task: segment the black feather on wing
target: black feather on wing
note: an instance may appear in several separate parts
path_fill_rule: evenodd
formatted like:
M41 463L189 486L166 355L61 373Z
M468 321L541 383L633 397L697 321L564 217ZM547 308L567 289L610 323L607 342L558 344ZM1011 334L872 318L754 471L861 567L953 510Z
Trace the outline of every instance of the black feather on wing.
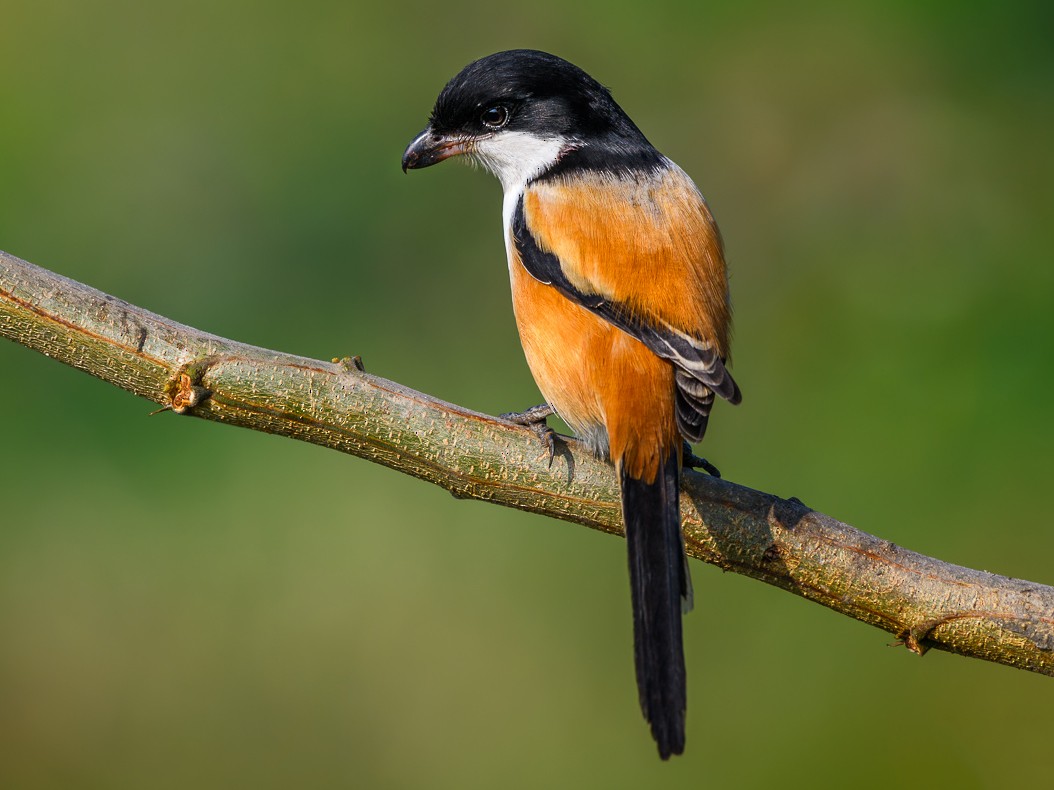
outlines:
M741 392L725 365L725 361L708 341L690 335L662 322L656 322L633 314L622 304L579 290L568 279L557 256L541 249L527 224L521 195L512 219L512 235L522 264L532 277L559 290L563 295L644 343L656 355L672 363L676 370L678 428L687 440L694 442L702 440L715 394L736 405L741 401Z

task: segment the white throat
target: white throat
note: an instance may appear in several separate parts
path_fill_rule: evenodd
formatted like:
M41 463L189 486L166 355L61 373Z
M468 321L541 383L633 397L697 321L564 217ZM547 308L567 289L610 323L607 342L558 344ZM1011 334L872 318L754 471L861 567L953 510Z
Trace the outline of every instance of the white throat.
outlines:
M558 160L561 154L572 142L561 136L543 137L529 132L515 131L501 131L479 140L473 145L471 155L478 163L498 177L506 194L511 190L519 192L527 181L539 174Z
M564 151L574 145L573 141L561 136L543 137L529 132L515 131L502 131L474 143L471 154L472 158L500 180L504 191L503 216L507 248L510 242L509 233L514 211L528 181L537 176L556 162Z

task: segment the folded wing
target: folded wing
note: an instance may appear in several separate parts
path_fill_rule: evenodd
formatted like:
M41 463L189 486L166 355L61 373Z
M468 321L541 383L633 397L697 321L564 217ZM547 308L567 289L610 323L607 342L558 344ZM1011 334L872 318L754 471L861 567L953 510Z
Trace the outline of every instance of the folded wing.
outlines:
M706 267L720 266L720 284L725 284L724 264L715 226L702 228L685 227L685 215L700 222L713 221L687 176L675 171L688 185L675 183L665 188L691 192L676 197L670 219L663 212L662 182L657 186L635 184L632 205L643 211L627 218L626 225L638 228L630 238L619 243L603 243L626 235L624 229L600 226L592 218L605 216L604 212L590 210L589 195L569 195L552 186L542 190L529 189L516 205L510 229L523 266L534 278L557 289L564 296L644 343L653 353L672 364L676 372L678 428L686 439L695 443L703 437L715 394L733 403L741 402L741 392L726 367L728 320L727 292L714 294L701 285L715 280ZM645 298L620 298L617 285L621 274L636 281L632 292ZM563 223L560 234L546 234L547 226L557 218ZM565 240L562 251L547 243L549 235ZM695 244L678 241L672 233L699 237ZM702 211L691 211L691 198L698 200Z

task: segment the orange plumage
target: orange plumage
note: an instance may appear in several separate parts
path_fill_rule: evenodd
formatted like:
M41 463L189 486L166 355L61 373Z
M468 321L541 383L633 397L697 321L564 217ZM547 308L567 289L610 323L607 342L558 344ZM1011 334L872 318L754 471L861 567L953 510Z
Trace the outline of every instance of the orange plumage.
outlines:
M611 457L618 473L628 551L637 682L641 707L663 759L684 752L687 694L681 615L692 594L680 526L679 485L683 440L701 441L716 396L738 404L741 392L727 369L731 315L721 239L707 205L688 176L654 148L602 85L571 63L544 52L511 49L472 62L450 81L437 98L428 126L408 145L402 160L404 170L428 167L453 156L467 155L500 178L504 192L504 222L516 321L529 367L544 397L594 452Z
M722 357L727 355L730 317L721 239L708 208L692 182L676 167L657 174L625 179L600 173L568 180L557 179L528 186L524 194L524 211L528 226L543 250L556 254L569 281L578 289L623 304L641 319L661 321L715 345ZM580 436L589 437L602 429L608 432L611 459L639 479L652 482L665 451L681 442L674 415L674 370L641 342L531 276L519 262L514 244L510 268L515 315L528 364L543 395Z

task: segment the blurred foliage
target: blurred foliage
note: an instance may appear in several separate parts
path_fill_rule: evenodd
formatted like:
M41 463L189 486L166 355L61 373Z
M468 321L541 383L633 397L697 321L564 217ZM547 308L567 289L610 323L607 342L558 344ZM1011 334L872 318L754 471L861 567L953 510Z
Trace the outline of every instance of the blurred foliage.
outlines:
M656 145L695 176L723 225L737 311L736 374L747 397L740 409L718 407L704 451L734 481L802 500L880 536L951 561L1051 584L1054 541L1048 506L1054 377L1054 47L1049 3L656 3L404 4L0 0L0 248L168 316L235 339L317 357L361 353L370 371L476 409L497 413L540 400L520 355L509 305L496 180L454 164L404 177L397 163L444 81L472 58L517 45L547 49L578 63L607 84ZM636 708L623 543L595 532L448 496L421 483L319 448L169 416L145 419L152 406L16 346L0 345L0 634L0 785L13 788L358 787L885 787L900 780L966 788L1049 784L1054 686L1049 679L939 653L919 661L885 635L776 590L696 564L697 609L685 623L691 676L688 755L661 765Z

